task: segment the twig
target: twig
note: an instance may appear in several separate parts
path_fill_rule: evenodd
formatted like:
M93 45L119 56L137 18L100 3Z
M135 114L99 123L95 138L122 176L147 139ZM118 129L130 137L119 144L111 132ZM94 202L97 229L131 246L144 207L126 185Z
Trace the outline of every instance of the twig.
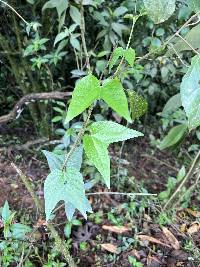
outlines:
M0 1L0 2L4 4L6 6L10 8L26 25L30 25L29 24L16 10L10 5L8 3L1 0Z
M18 117L19 114L21 113L23 105L26 105L37 100L44 100L55 99L59 99L61 100L72 95L70 92L63 92L53 91L55 92L43 93L32 93L24 96L17 102L12 110L9 114L1 116L0 119L0 124L5 123L6 123L13 120Z
M180 33L183 29L189 25L191 21L200 15L200 12L199 12L195 14L186 21L179 29L180 30L178 30L165 42L164 43L162 46L164 48L171 42L174 37L176 37L176 35ZM147 54L137 59L136 62L136 63L140 64L139 63L142 61L147 58L151 55L157 53L155 52L160 51L161 48L159 48L149 52Z
M199 151L194 159L188 172L185 177L182 181L178 187L171 196L165 205L164 204L163 210L165 210L174 199L181 190L182 188L193 173L196 167L196 166L198 163L200 156L200 149Z
M73 153L76 149L84 134L88 124L93 110L93 106L91 105L89 109L87 118L82 128L79 132L77 137L71 149L67 155L63 164L62 169L63 171L69 159Z
M178 205L185 196L189 194L187 193L189 193L195 190L196 186L199 184L200 178L200 170L198 170L199 172L196 178L196 180L194 184L189 188L188 188L186 192L185 191L183 195L181 194L179 199L175 204L175 206L179 206Z
M85 54L86 60L87 69L90 71L90 63L89 56L86 43L85 36L85 24L84 13L83 0L81 0L80 12L81 16L81 22L80 26L81 32L81 36L83 48Z
M136 22L139 17L139 15L137 19L134 18L136 17L133 18L131 30L129 37L128 44L127 42L126 50L128 50L130 45L131 40L133 33L134 27ZM113 77L116 77L118 74L124 61L124 56L123 56L114 74L113 73Z
M156 158L156 157L146 154L141 154L141 157L149 158L151 160L156 161L161 164L164 165L177 172L178 170L178 169L174 167L169 164L168 163Z
M188 41L179 34L177 32L176 36L178 36L181 40L187 44L187 46L189 46L193 52L197 54L198 55L200 55L198 51L196 51Z
M129 197L136 196L157 196L157 194L145 193L131 193L115 192L107 192L103 191L105 192L99 192L89 193L85 194L88 196L97 195L114 195L129 196Z
M39 200L39 199L34 191L34 190L30 181L22 172L14 163L11 163L11 165L15 170L21 179L27 190L31 196L34 202L38 212L41 213L42 211L42 206Z

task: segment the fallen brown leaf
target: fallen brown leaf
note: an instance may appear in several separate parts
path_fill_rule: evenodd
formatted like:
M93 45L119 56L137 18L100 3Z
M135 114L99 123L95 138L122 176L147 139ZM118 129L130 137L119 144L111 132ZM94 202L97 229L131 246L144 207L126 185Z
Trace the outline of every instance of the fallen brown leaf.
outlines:
M200 223L195 223L190 227L188 228L187 233L191 235L191 234L198 233L196 232L200 231Z
M153 243L154 243L164 246L171 248L171 246L168 246L170 245L164 243L157 239L153 237L145 235L138 235L138 238L143 241L145 241L145 240L150 242Z
M116 255L117 251L117 246L114 245L109 243L104 243L106 244L101 244L101 246L103 249L112 253L115 253Z
M162 230L168 240L173 248L177 250L181 249L180 248L180 245L178 240L176 238L166 227L162 227Z
M196 218L200 217L200 212L199 211L195 211L191 209L188 208L184 210L186 211L186 212Z
M107 225L103 225L102 227L104 230L108 230L108 231L120 234L122 234L122 233L130 231L130 229L124 226L115 226L109 225L111 226Z

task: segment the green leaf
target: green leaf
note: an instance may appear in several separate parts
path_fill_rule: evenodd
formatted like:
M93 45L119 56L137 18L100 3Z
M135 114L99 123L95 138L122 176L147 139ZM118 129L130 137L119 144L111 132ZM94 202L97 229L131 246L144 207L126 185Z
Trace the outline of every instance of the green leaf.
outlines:
M183 124L176 126L171 129L167 135L161 142L159 146L159 147L161 150L172 147L181 141L187 131L187 125Z
M6 200L3 207L2 212L2 219L4 224L8 222L10 218L11 214L9 207L9 205L7 201L8 200Z
M95 140L99 140L99 141L108 145L114 142L124 141L125 140L136 137L143 136L143 134L137 131L130 129L119 124L111 121L101 121L99 122L94 122L91 126L87 127L91 134L91 138L95 138Z
M192 28L184 37L184 38L191 46L188 46L186 42L177 37L177 38L174 45L173 46L166 54L166 56L171 55L173 55L175 52L176 50L176 53L179 53L183 51L189 51L193 49L191 48L192 46L194 50L200 48L200 24L198 24L198 25Z
M42 151L47 159L50 170L52 171L56 169L60 169L61 170L63 166L65 158L65 155L63 154L60 155L55 153L43 150L44 151ZM66 165L66 167L73 168L80 170L82 163L83 146L81 144L80 146L76 148L76 149L71 156L68 161Z
M12 233L12 235L14 238L24 240L26 237L27 239L26 234L27 234L31 232L33 230L28 226L24 225L20 223L14 223L16 224L12 224L10 228L10 229Z
M73 6L70 6L70 15L72 19L77 25L81 25L81 16L80 12L77 7Z
M117 62L118 59L123 56L124 50L122 47L118 47L113 51L111 59L109 63L109 71L111 71L113 67Z
M116 8L113 13L113 15L118 17L124 15L127 11L128 13L128 9L126 7L122 6L121 6L117 8Z
M85 135L83 139L84 149L86 154L89 159L94 165L101 174L108 188L110 188L110 159L108 154L107 145L100 141L94 137L87 135Z
M186 175L186 171L185 166L182 166L177 175L177 182L181 182L185 176Z
M181 98L184 109L188 118L189 124L189 129L194 129L200 125L200 58L199 56L195 56L192 60L191 66L190 67L187 72L183 78L181 85Z
M75 117L79 115L80 114L93 103L93 101L99 98L100 90L100 84L97 78L91 74L87 76L78 81L76 85L72 95L72 99L68 109L67 116L65 122L66 123L67 123Z
M62 200L66 203L70 203L76 208L80 211L85 218L87 217L86 212L88 211L88 207L85 200L85 191L84 187L83 178L81 174L77 169L71 168L67 168L66 171L56 170L52 171L47 177L45 181L44 187L45 209L46 217L46 221L48 221L54 208L56 207L57 203ZM91 207L90 209L89 211L91 211Z
M178 108L182 106L181 97L180 93L179 93L175 95L168 100L163 109L162 114L163 114L177 110Z
M164 22L166 20L174 13L175 9L175 0L143 0L145 8L149 16L154 22L156 24Z
M68 7L68 0L51 0L47 2L46 2L42 9L43 12L45 9L49 9L56 8L57 10L57 11L59 18L60 18L62 14Z
M71 223L67 223L64 228L64 233L67 238L69 238L71 234L72 226L72 224Z
M135 59L135 50L131 48L130 48L124 51L124 57L131 67L135 66L134 65Z
M63 31L65 32L60 32L56 37L54 42L54 46L59 42L65 38L65 37L69 36L69 34L68 30Z
M101 91L101 97L108 105L110 107L121 116L125 118L128 122L131 122L132 121L129 113L128 104L126 96L123 88L121 83L118 78L114 78L116 79L108 80L103 84Z
M187 0L188 6L191 10L197 13L200 11L200 1L198 0Z
M134 120L140 117L146 113L148 107L148 103L147 102L142 96L138 95L135 91L131 90L128 90L129 99L130 101L131 115L133 120Z

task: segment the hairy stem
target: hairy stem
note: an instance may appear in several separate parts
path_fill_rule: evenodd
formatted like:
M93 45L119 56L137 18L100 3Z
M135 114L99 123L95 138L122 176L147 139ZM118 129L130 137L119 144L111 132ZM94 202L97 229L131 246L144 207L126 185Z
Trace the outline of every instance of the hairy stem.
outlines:
M77 266L70 254L70 253L65 243L60 237L58 233L52 224L49 223L47 226L55 242L55 246L57 250L58 251L62 254L64 258L70 267L77 267ZM40 202L40 200L37 195L34 191L33 187L31 183L26 175L24 175L20 169L13 163L12 162L12 167L15 169L19 176L22 182L25 186L27 190L31 196L39 213L42 214L43 212L43 207Z

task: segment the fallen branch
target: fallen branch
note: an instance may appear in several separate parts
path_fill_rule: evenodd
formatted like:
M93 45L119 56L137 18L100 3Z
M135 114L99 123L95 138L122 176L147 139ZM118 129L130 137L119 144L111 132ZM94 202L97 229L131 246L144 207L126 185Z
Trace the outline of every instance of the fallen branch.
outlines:
M56 92L40 93L34 93L23 96L16 104L10 113L2 116L0 118L0 124L6 123L15 119L18 118L23 110L23 106L36 101L41 100L48 100L53 99L62 100L67 97L71 96L73 94L70 92L62 92L54 91Z

